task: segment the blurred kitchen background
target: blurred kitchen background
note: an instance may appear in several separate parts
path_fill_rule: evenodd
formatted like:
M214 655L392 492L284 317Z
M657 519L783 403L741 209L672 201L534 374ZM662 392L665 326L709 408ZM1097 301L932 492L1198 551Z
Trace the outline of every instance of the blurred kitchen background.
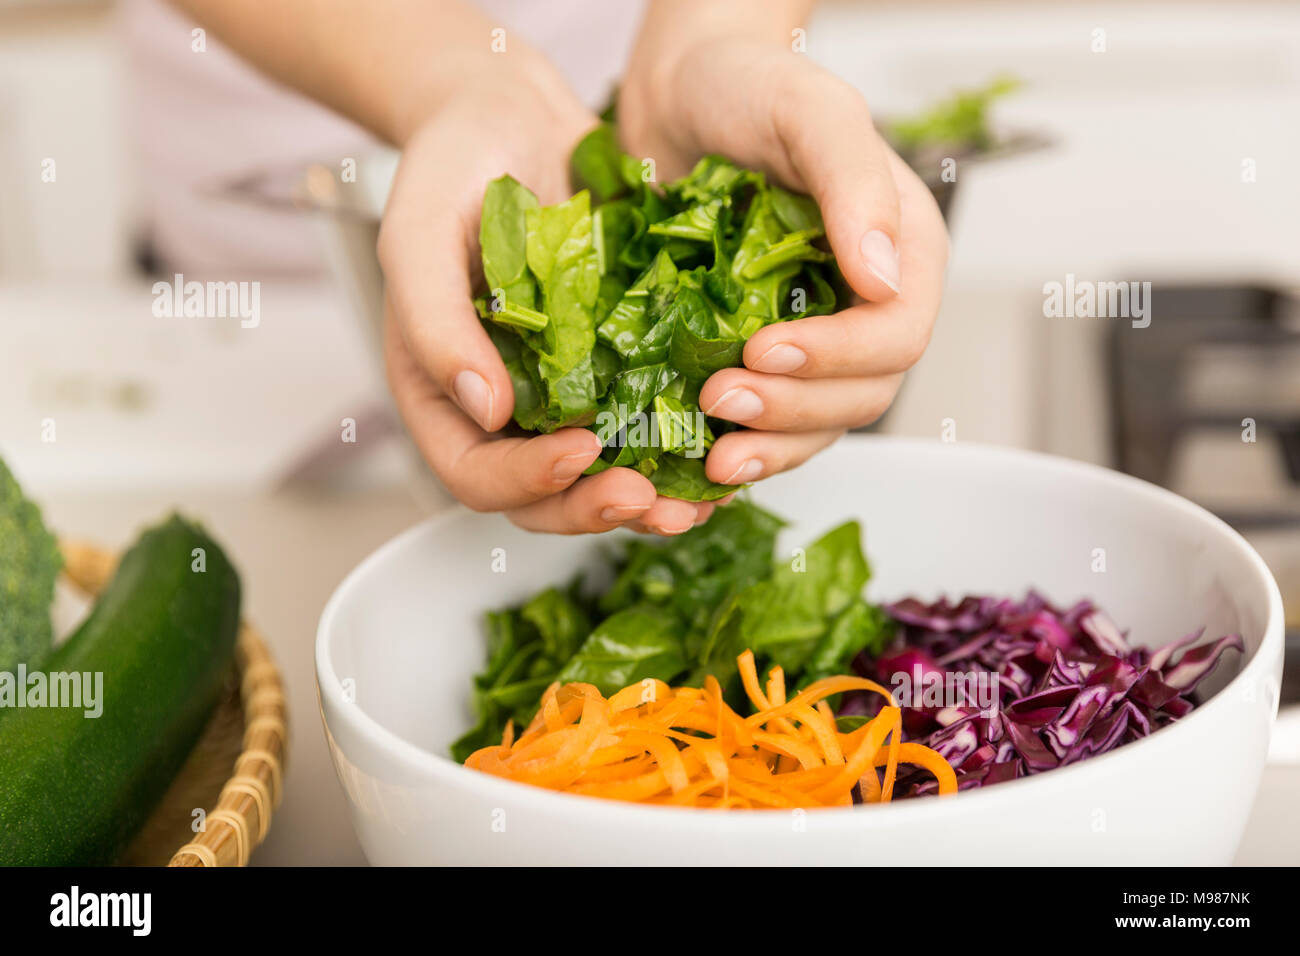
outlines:
M192 25L156 0L0 0L0 449L58 532L119 547L173 504L206 520L243 569L248 615L262 626L286 674L294 718L286 802L256 863L361 863L321 737L310 658L317 614L334 585L370 549L449 500L413 456L391 414L373 340L379 288L372 243L395 158L355 128L249 74L211 35L198 52ZM953 244L947 293L932 345L878 430L938 438L949 419L958 439L1040 449L1128 470L1202 502L1244 531L1276 571L1290 615L1300 611L1300 134L1300 6L1289 3L841 3L827 2L807 28L807 52L861 87L879 118L911 116L954 94L1011 74L1021 86L990 106L987 156L940 150L919 158L932 179L942 158L955 154L957 179L943 189ZM1300 861L1300 836L1287 811L1300 797L1300 721L1290 711L1239 860L1254 863ZM189 279L261 282L261 321L154 317L152 283L176 272ZM1044 283L1079 280L1151 282L1155 300L1147 329L1119 319L1044 318ZM536 23L583 93L599 106L622 50L612 14L577 38ZM511 27L518 3L484 2ZM573 64L591 48L599 61L586 71ZM356 443L341 442L345 418L355 422Z

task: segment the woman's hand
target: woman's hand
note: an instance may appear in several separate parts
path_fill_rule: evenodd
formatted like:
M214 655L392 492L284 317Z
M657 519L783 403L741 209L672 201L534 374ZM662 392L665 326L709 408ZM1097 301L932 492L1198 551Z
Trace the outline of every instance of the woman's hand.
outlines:
M700 394L705 413L748 426L720 438L709 453L705 471L714 482L742 484L797 466L853 427L871 423L889 407L905 372L925 350L940 301L948 248L944 222L927 188L877 134L864 98L854 88L790 48L792 34L807 3L751 4L733 0L652 0L618 104L623 146L635 156L653 158L661 181L684 174L701 155L718 152L742 164L763 169L787 187L812 194L822 210L829 241L844 275L862 302L837 314L774 324L753 335L743 351L744 368L722 370L710 378Z
M658 497L650 481L632 469L616 468L591 477L579 477L601 452L600 440L589 429L567 428L548 435L524 438L494 435L510 421L513 409L512 383L471 302L479 273L478 225L484 188L490 180L507 172L533 190L546 205L569 197L568 158L573 146L596 122L545 63L528 62L526 71L511 66L509 60L502 56L490 71L478 71L461 92L442 99L426 118L413 118L383 222L378 246L387 286L385 350L389 380L398 408L423 456L457 499L478 511L501 511L522 528L561 533L600 532L628 523L638 529L673 535L707 519L714 507Z
M404 151L382 225L378 251L386 280L385 360L396 403L424 457L455 496L476 510L500 510L525 528L558 532L604 531L625 523L644 530L679 533L707 517L714 507L658 498L650 481L631 469L612 469L590 478L578 478L601 450L592 431L573 428L528 439L497 436L513 414L513 387L501 360L480 324L470 296L479 271L478 224L485 184L510 172L548 204L569 198L568 156L580 137L596 124L551 65L492 18L463 0L276 0L275 15L267 17L265 0L171 0L264 71L356 121Z

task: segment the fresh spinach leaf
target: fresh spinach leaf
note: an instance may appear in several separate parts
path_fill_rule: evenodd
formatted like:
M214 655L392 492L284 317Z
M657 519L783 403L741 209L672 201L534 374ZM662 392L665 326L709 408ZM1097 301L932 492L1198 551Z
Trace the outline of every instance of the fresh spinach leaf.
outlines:
M703 242L712 242L718 223L718 218L723 205L723 200L712 200L706 203L692 206L663 221L652 224L648 229L649 234Z
M736 492L736 486L714 483L706 477L704 458L685 458L675 454L665 453L654 463L656 467L647 475L660 495L691 501L714 501Z
M811 232L819 235L824 234L824 223L819 209L816 203L810 196L794 193L776 186L770 186L769 191L772 210L784 228L790 232Z
M680 622L656 608L634 606L615 613L600 623L564 667L558 678L563 682L581 682L594 684L606 697L625 687L649 678L670 681L686 668Z
M485 193L480 224L480 242L485 280L491 297L501 294L507 302L530 309L536 307L536 283L528 268L526 257L526 216L539 208L538 200L532 192L508 175L489 182Z
M589 196L584 190L563 204L526 210L526 258L529 269L538 279L545 310L551 322L535 336L540 340L539 373L546 385L548 430L568 425L587 424L594 420L598 399L591 353L595 345L595 306L600 287L599 261L593 244Z
M634 417L646 410L654 399L677 375L676 371L664 363L628 369L616 377L606 403L597 419L595 431L604 444L610 444Z
M803 687L817 680L844 672L845 662L850 661L864 650L874 656L884 649L893 637L893 623L882 610L859 597L840 612L807 659L798 686Z
M705 661L730 674L736 655L749 648L756 656L780 666L789 674L800 673L836 617L861 594L870 573L860 542L860 526L853 520L836 527L801 552L796 552L788 563L779 564L771 576L735 596L717 618L704 648Z
M591 630L591 625L584 610L566 593L554 588L549 588L532 597L519 611L520 617L532 624L539 635L542 653L550 660L558 662L568 659L576 650Z
M681 204L704 203L727 198L745 186L761 186L765 183L761 173L739 168L720 156L712 155L701 158L687 176L667 186L665 191Z
M575 148L571 156L571 177L575 186L580 189L588 189L598 202L604 203L622 196L628 192L629 185L624 178L624 154L618 145L616 129L611 124L602 123L586 135Z
M838 715L836 718L836 728L839 733L852 733L871 721L877 715L871 714L852 714L850 715Z
M490 323L485 323L486 331L496 347L511 379L515 402L513 416L516 423L526 430L542 430L546 417L546 410L543 404L544 387L540 377L537 353L528 349L518 335Z
M683 279L672 306L673 330L668 351L669 364L680 371L687 381L700 386L716 371L741 364L744 341L732 330L722 326L705 293L696 284L698 276Z
M478 748L497 744L509 719L520 729L532 719L545 689L554 681L592 683L607 695L647 678L698 686L707 674L717 677L740 708L745 706L736 678L735 655L752 648L763 672L775 663L785 667L787 686L800 687L820 677L849 672L852 659L860 652L879 653L893 633L886 615L861 597L869 572L856 522L844 523L780 564L774 562L776 537L783 523L777 516L743 499L718 509L709 523L664 542L631 539L614 560L614 578L598 593L589 593L577 579L566 588L547 588L520 606L487 614L488 664L473 684L476 725L452 746L453 756L462 761ZM660 462L688 461L665 453ZM655 397L676 391L673 385Z
M572 179L580 191L563 203L542 208L528 188L507 176L491 182L485 192L480 233L487 294L476 301L516 389L514 422L526 430L548 432L567 426L592 427L608 446L587 473L618 466L636 467L664 494L694 501L716 500L736 489L709 482L694 452L737 425L699 417L698 390L714 372L741 364L744 342L766 324L833 312L850 302L851 294L826 247L823 222L815 201L768 183L761 173L741 168L719 156L704 156L687 176L659 190L642 163L620 151L616 128L603 123L580 140L571 157ZM647 411L657 426L640 431L636 423L602 414L630 396L633 416Z
M627 290L602 323L598 331L599 337L623 357L629 358L662 315L676 290L678 270L667 253L660 252L649 266Z

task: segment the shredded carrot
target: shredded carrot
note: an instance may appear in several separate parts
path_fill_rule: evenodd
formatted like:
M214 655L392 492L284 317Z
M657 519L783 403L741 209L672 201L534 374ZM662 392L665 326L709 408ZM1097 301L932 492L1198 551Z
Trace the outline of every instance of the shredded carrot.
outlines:
M782 706L786 701L786 693L783 668L777 666L772 668L768 679L767 692L771 706Z
M718 680L707 676L703 688L673 688L660 681L645 681L625 688L606 699L590 684L550 685L543 695L537 714L520 735L510 722L500 744L474 752L465 766L495 775L556 790L627 801L714 808L797 808L850 805L855 785L865 803L891 802L900 763L920 766L936 777L940 795L957 792L955 772L937 752L918 744L901 742L901 711L890 702L877 716L850 733L840 732L826 698L850 690L868 690L890 696L879 684L845 675L817 681L788 699L783 670L774 666L763 687L750 650L738 657L740 677L755 712L743 718L725 703ZM876 768L884 766L883 784Z
M747 650L738 657L738 665L744 688L749 698L760 711L767 711L772 709L772 705L761 690L756 668L756 663L752 651Z

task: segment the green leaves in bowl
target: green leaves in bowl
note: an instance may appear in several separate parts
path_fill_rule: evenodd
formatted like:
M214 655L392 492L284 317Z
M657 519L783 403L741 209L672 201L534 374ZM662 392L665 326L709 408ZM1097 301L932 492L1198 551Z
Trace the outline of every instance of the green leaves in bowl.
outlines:
M650 165L620 152L614 127L603 123L577 144L570 163L577 194L563 203L543 208L529 189L507 175L490 182L485 193L479 234L487 292L475 304L510 374L515 393L514 422L524 430L548 433L567 426L590 427L606 446L588 474L618 466L633 467L651 479L661 494L693 501L716 500L736 490L705 478L703 457L718 435L737 426L704 416L699 406L700 387L716 370L740 365L744 341L765 325L811 315L832 313L848 304L851 295L828 249L820 213L813 200L768 183L762 173L743 169L718 156L703 157L689 175L657 190Z
M709 522L662 543L644 539L631 539L612 563L612 578L595 592L578 578L565 588L546 588L521 605L487 613L488 663L474 681L473 699L479 722L450 748L459 763L479 748L499 743L508 719L521 731L533 715L544 690L553 681L591 683L606 695L648 678L699 687L710 673L720 681L734 706L745 707L736 667L737 655L752 649L762 674L775 663L784 667L788 687L798 688L823 677L849 672L851 660L864 649L875 655L890 642L893 626L885 614L862 596L871 571L862 551L860 526L852 521L839 525L811 544L778 561L774 546L783 521L754 504L740 500L718 509Z

